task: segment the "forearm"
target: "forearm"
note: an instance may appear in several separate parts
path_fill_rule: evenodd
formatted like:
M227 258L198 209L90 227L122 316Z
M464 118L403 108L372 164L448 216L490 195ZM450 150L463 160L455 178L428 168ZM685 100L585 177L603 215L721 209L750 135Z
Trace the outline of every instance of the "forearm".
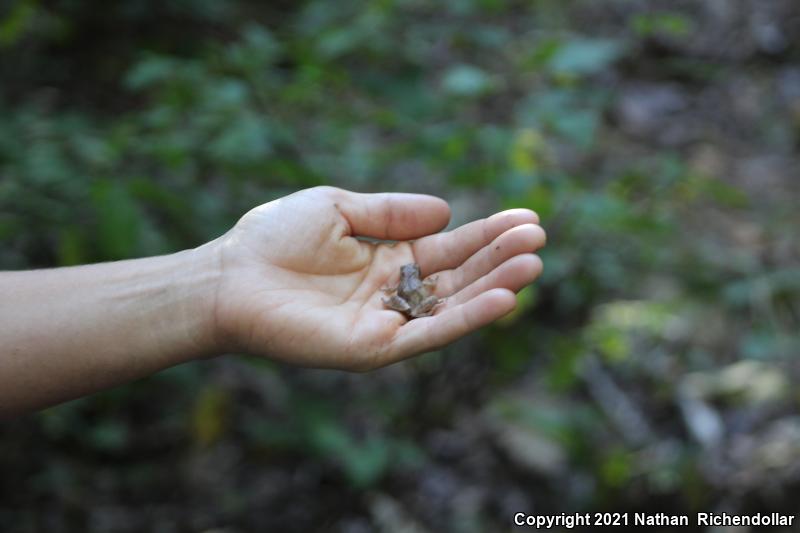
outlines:
M205 247L164 256L76 267L20 272L0 272L0 416L7 416L73 398L138 378L194 358L209 355L214 351L214 303L218 272L214 254Z

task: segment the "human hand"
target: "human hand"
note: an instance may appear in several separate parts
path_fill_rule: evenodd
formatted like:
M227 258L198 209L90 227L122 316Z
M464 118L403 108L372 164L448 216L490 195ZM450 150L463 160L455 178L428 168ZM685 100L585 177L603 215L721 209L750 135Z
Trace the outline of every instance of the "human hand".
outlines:
M519 209L505 211L444 233L435 233L446 227L451 213L445 201L431 196L395 193L361 194L330 187L316 187L264 204L246 213L228 233L209 244L208 250L217 258L220 271L214 302L215 337L219 350L257 354L299 365L363 371L376 368L443 346L505 315L516 307L515 293L540 275L543 263L532 253L545 244L545 234L534 211ZM433 316L407 320L401 313L385 308L381 288L397 284L401 264L418 262L424 276L439 275L435 294L446 301L437 307ZM355 237L400 241L394 244L369 242Z

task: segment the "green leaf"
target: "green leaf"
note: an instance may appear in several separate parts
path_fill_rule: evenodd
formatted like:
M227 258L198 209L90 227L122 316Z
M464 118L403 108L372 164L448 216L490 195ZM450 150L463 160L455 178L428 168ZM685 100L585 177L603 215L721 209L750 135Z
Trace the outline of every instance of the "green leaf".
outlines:
M448 93L461 96L476 96L487 92L494 86L491 76L481 69L475 66L462 64L453 67L446 72L442 81L442 88Z
M645 13L634 16L630 24L638 34L644 37L659 34L675 38L684 37L690 33L694 28L693 22L684 15L677 13L664 12L662 13Z
M139 243L142 214L138 206L126 188L120 183L116 181L99 181L93 186L92 195L92 200L97 217L98 227L98 243L103 259L114 260L129 258L135 256Z
M587 75L599 72L607 68L623 54L623 47L619 41L608 39L581 39L579 40L571 40L561 45L552 55L549 62L550 71L558 74L581 75Z
M214 157L226 162L234 164L253 163L269 155L272 150L269 127L262 116L246 115L232 122L210 143L209 150Z
M105 419L89 428L89 439L90 443L94 448L105 451L117 451L125 448L129 440L129 433L127 425L123 422L112 419Z
M0 19L0 47L6 47L14 44L32 27L37 13L36 4L33 0L19 0L11 9L8 13Z
M65 266L72 265L77 265L86 262L88 259L87 255L84 235L80 228L75 226L67 226L59 231L58 252L58 259L59 265Z
M171 58L158 56L151 56L144 59L135 64L128 72L123 81L124 85L129 89L136 91L145 89L162 82L174 74L177 66L176 61Z

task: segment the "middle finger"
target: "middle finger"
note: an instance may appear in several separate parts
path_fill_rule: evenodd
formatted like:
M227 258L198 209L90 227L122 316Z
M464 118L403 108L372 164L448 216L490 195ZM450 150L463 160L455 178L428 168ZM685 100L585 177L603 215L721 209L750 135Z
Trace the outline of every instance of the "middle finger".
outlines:
M443 271L438 274L436 293L441 296L448 296L454 294L490 272L509 259L517 255L531 253L544 246L546 238L545 232L540 226L533 224L525 224L509 229L496 238L487 246L483 247L456 268Z

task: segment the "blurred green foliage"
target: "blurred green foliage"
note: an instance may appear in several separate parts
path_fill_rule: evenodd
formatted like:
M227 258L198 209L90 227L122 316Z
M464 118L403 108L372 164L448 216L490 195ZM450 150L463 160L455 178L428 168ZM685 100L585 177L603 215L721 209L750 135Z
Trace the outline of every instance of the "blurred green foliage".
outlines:
M89 530L103 465L114 465L105 503L152 504L160 492L166 502L213 501L217 506L209 516L176 518L181 527L279 527L302 530L324 521L342 529L353 520L380 521L369 494L392 493L434 530L453 530L457 510L431 497L421 504L409 495L443 470L458 478L448 498L475 486L494 491L475 511L489 530L509 524L504 498L547 512L645 507L660 502L684 510L729 500L729 488L702 469L711 452L694 439L680 385L691 371L714 371L744 357L783 368L798 351L798 257L785 243L797 235L796 192L769 196L760 186L727 179L693 151L698 144L716 142L734 163L742 145L714 138L671 143L626 128L625 97L644 83L675 86L674 72L690 91L700 92L717 78L737 80L737 67L670 47L675 40L690 40L702 31L700 15L609 1L607 10L589 2L425 1L204 2L125 0L101 7L88 2L15 0L0 16L0 268L11 269L77 264L164 253L203 243L227 230L247 208L301 188L324 183L371 192L389 189L433 193L457 201L456 223L486 215L498 208L525 207L538 211L549 236L542 279L521 294L518 310L497 325L445 351L366 377L292 370L259 361L211 362L175 368L139 383L41 412L1 435L7 458L34 439L33 454L12 469L1 486L0 511L24 532L45 520L10 509L52 500L47 512L68 524L62 530ZM750 150L790 158L800 127L771 124L771 136L758 135L779 113L763 112L751 129ZM306 523L296 518L284 497L249 481L255 472L305 503ZM472 447L461 455L431 443L445 429ZM775 419L796 411L798 398L785 394L772 406ZM608 410L625 399L633 408L632 428ZM66 496L70 486L94 478L80 504ZM703 130L687 117L653 119L658 132L678 121ZM275 521L252 514L267 506ZM188 465L173 477L174 461ZM798 60L796 47L782 60Z

